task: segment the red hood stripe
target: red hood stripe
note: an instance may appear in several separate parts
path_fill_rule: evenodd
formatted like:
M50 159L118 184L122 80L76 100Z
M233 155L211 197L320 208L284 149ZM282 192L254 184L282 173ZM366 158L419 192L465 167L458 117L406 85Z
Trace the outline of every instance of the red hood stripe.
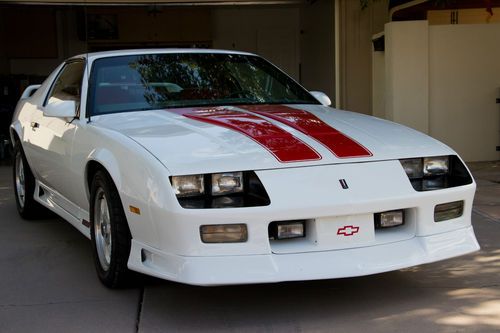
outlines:
M331 127L311 113L303 110L296 109L282 105L248 105L237 107L269 118L278 121L299 131L313 138L331 151L336 156L340 158L369 157L373 155L370 151L356 141L337 130Z
M270 122L264 119L250 113L220 108L186 108L182 109L169 109L171 111L191 119L227 128L243 134L250 138L265 148L281 162L295 162L321 160L321 156L312 148L297 138Z

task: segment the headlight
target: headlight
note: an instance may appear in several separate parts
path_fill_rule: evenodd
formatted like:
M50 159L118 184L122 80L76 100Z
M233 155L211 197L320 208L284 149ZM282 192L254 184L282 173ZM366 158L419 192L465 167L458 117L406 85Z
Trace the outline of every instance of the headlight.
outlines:
M431 176L444 175L448 173L449 167L449 156L442 156L440 157L427 157L423 159L423 172L424 176Z
M405 159L401 160L400 161L414 189L418 191L425 191L434 190L465 185L472 183L472 178L464 165L457 156L439 156L435 157L432 157Z
M186 176L178 176L172 177L172 186L174 189L176 196L180 198L183 197L189 197L196 196L200 195L204 193L204 180L203 175L190 175Z
M222 195L234 193L238 193L243 192L243 172L230 172L228 173L224 173L212 174L212 195Z
M229 172L209 174L174 176L171 177L171 183L174 191L181 206L185 208L197 209L204 208L225 208L262 206L269 205L270 201L266 191L256 174L252 171L237 172Z

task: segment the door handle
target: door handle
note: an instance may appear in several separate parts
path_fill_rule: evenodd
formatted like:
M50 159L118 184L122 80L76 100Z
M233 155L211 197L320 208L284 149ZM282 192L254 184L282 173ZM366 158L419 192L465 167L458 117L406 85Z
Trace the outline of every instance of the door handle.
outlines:
M36 129L34 128L39 128L39 123L37 122L31 122L31 128Z

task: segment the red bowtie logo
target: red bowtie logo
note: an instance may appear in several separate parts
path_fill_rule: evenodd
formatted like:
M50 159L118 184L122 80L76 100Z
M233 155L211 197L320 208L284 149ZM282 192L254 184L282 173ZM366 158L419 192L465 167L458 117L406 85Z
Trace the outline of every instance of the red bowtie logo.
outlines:
M345 226L343 227L338 229L337 234L337 235L350 236L351 236L359 232L359 227L353 226Z

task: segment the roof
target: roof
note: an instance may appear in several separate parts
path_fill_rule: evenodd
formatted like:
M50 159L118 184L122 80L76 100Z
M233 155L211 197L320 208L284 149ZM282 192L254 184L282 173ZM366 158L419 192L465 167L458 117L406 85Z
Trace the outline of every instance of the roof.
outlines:
M180 48L159 48L155 49L139 49L117 50L110 51L94 52L82 54L72 57L73 58L87 58L91 61L100 58L119 56L134 55L157 54L182 53L197 53L228 54L251 55L256 55L251 53L239 51L227 50L209 49L187 48L184 49Z

